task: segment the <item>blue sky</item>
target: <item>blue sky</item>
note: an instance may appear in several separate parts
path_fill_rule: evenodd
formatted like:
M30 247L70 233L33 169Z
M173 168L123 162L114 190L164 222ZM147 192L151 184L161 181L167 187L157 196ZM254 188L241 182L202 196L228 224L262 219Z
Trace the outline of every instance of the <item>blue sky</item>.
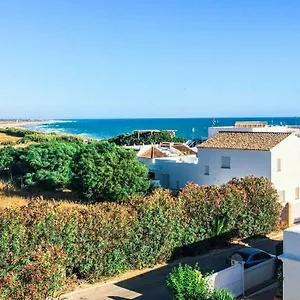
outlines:
M300 1L254 0L220 1L132 0L80 0L53 0L49 1L11 0L1 0L0 5L0 118L18 117L41 118L103 118L150 117L209 117L232 116L300 116Z

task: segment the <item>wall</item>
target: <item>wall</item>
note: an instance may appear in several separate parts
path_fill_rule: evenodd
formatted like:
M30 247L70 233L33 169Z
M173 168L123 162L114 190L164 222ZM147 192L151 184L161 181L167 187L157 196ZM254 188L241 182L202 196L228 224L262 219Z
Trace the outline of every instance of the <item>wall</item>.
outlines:
M161 159L156 159L155 168L155 179L161 180L161 186L166 188L175 189L175 190L183 188L188 182L195 182L200 181L197 179L198 171L198 167L196 163L189 163L177 161L175 159L171 160ZM191 161L195 161L195 157L194 159Z
M283 141L272 149L271 150L271 179L274 184L274 187L279 191L285 190L285 201L291 201L295 200L295 191L296 187L300 187L300 138L294 135L291 135ZM277 158L281 159L281 170L279 173L277 170ZM300 201L300 199L296 201Z
M283 262L283 300L299 300L299 285L300 263L300 255L299 251L300 247L300 227L293 227L295 228L290 228L284 231L283 238L283 254L279 257Z
M137 157L137 160L142 163L146 165L151 165L155 163L155 159L149 158Z
M250 132L253 130L250 128L236 128L233 126L226 126L222 127L209 127L208 130L208 138L215 135L216 134L220 131L231 131L246 132Z
M231 126L226 126L224 127L209 127L208 130L208 137L210 137L216 134L220 131L226 131L245 132L285 132L296 131L296 129L290 128L286 126L272 126L262 127L246 128L242 128Z
M220 185L229 181L234 177L244 177L248 175L253 175L258 177L263 176L270 178L271 176L271 168L270 163L271 155L269 151L251 151L243 150L221 149L216 149L198 148L198 176L199 184L210 185L215 184ZM221 168L221 156L229 156L231 159L231 169L225 169ZM205 165L209 165L209 175L205 175Z
M240 264L236 264L233 266L225 269L219 272L217 272L209 276L209 282L212 288L226 289L231 292L237 297L243 294L243 275L244 269L242 265Z
M260 264L245 270L244 274L245 290L246 291L261 284L266 281L270 280L276 276L276 257L273 257L273 258L266 261Z

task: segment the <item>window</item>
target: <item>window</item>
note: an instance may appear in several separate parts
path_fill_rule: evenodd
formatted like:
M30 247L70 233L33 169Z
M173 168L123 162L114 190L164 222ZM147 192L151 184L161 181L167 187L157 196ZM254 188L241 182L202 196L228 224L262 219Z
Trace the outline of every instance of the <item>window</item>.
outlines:
M284 191L280 191L278 192L279 196L279 201L284 202L285 200L285 191L283 190Z
M300 197L300 187L296 187L295 190L295 198L297 201Z
M153 172L149 172L148 174L148 178L154 180L155 178L155 173Z
M207 165L205 165L205 175L209 175L209 166Z
M230 157L226 156L222 156L221 159L221 168L230 169Z
M272 257L270 255L264 252L261 252L261 258L264 259L269 259Z
M280 172L281 170L281 159L277 159L277 171Z
M253 262L261 260L261 254L259 253L255 254L252 256L252 261L255 261Z

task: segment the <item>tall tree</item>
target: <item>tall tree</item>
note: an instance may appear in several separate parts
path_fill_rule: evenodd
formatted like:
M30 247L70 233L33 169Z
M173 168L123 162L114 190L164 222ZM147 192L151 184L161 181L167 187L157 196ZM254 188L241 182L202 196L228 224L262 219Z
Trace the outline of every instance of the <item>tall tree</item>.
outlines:
M86 145L80 149L75 158L73 166L74 178L72 187L90 201L113 201L118 202L132 194L144 194L149 188L148 172L146 167L138 162L134 152L107 142L100 142Z

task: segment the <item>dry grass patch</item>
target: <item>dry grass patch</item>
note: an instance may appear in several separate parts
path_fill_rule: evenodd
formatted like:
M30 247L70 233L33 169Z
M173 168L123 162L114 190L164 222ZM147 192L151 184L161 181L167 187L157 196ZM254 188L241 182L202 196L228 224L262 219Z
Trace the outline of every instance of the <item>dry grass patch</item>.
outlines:
M21 137L17 137L5 134L6 133L0 133L0 143L3 142L14 142L12 143L17 142L20 138Z
M0 195L0 208L12 208L17 207L24 206L28 204L28 199L20 197L14 196L10 196Z
M28 191L19 191L11 185L5 182L0 180L0 208L10 208L23 206L28 204L31 200L37 200L37 199L51 202L58 203L64 207L68 208L77 207L86 207L86 205L74 202L75 200L72 201L72 196L71 192L67 190L60 192L50 192L41 194L37 192L31 193Z

